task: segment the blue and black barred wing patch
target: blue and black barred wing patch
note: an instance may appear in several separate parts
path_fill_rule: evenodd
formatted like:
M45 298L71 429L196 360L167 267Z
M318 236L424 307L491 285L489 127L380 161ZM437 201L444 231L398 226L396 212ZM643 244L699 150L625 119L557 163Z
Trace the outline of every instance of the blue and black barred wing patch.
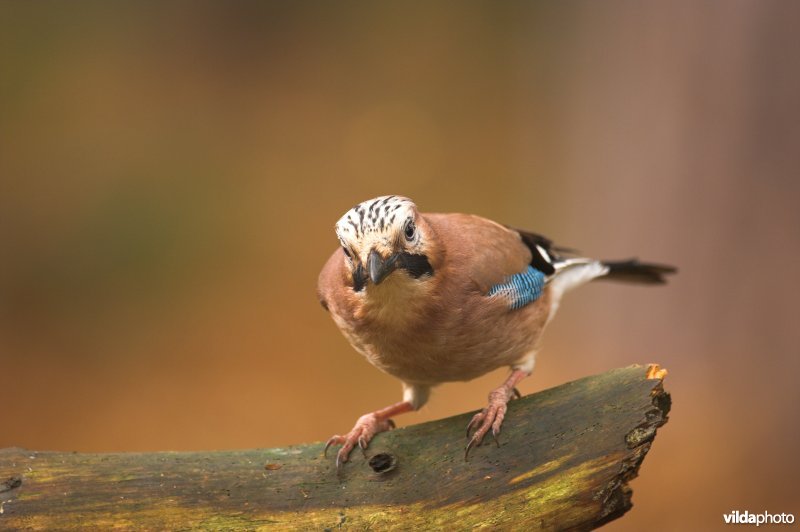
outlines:
M490 296L498 296L506 298L511 309L519 309L536 300L541 296L545 283L546 277L544 273L529 265L526 271L508 277L505 282L492 286L487 295Z

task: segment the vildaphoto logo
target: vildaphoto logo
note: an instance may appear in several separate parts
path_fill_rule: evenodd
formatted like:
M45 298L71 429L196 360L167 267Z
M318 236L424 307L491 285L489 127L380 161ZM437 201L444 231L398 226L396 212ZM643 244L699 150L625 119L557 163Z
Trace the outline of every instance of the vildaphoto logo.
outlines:
M748 511L741 512L737 510L723 515L724 522L727 524L754 524L758 526L765 524L794 524L795 518L793 514L789 513L770 514L769 512L755 513L751 513Z

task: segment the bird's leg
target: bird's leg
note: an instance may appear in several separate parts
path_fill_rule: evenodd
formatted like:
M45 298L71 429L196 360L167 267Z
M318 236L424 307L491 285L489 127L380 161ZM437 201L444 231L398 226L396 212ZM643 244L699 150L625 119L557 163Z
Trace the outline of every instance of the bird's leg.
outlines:
M390 419L392 416L412 411L414 407L410 401L403 401L387 407L364 415L359 418L351 431L345 435L334 435L327 441L324 451L325 457L329 447L334 444L342 444L337 454L336 465L338 470L342 463L348 461L351 450L358 444L362 450L366 449L371 439L378 433L389 430L395 427L394 422Z
M469 439L472 428L478 428L470 439L465 450L465 460L467 460L471 448L481 443L487 432L491 429L495 443L499 446L497 438L507 409L507 404L509 400L519 394L515 387L522 379L530 374L526 370L515 369L504 383L489 394L488 401L488 406L474 416L467 426L467 435Z

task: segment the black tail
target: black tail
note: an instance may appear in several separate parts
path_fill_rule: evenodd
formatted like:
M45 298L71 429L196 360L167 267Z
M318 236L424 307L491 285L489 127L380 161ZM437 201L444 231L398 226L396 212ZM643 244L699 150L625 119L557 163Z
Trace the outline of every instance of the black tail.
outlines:
M655 264L643 263L639 262L638 259L631 259L624 261L602 261L609 268L609 272L605 276L598 278L627 282L645 284L662 284L666 283L665 275L672 274L677 272L677 268L672 266Z

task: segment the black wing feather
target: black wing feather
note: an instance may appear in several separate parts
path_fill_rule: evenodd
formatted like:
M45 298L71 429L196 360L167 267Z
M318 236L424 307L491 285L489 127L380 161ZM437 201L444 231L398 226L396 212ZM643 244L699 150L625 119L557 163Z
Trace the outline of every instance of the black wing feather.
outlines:
M530 250L532 255L531 266L547 275L551 275L555 273L554 263L561 258L558 252L570 252L571 250L554 246L552 241L548 238L542 235L509 227L518 233L523 242ZM547 257L541 252L540 248L545 250Z

